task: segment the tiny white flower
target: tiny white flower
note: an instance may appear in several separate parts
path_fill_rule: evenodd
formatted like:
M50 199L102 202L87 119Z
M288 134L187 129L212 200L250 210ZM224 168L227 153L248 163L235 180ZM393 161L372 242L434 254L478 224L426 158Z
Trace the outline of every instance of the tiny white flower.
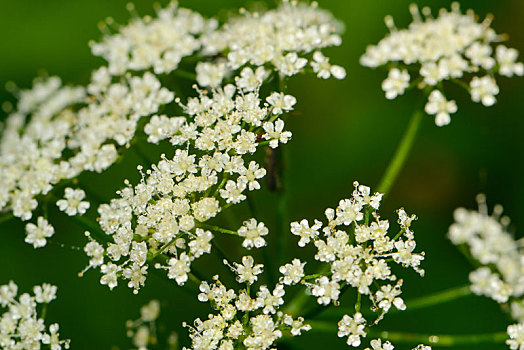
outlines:
M293 134L289 131L283 131L284 123L282 119L277 119L274 123L270 122L264 122L263 126L265 133L263 134L263 138L270 141L269 146L272 148L277 148L279 142L285 144Z
M216 87L221 84L223 78L227 75L228 71L227 66L225 62L214 63L204 62L198 62L196 67L197 81L200 86L205 87Z
M257 223L256 219L253 218L243 222L245 223L237 230L239 236L244 238L242 246L248 249L254 248L260 248L266 245L266 241L264 240L263 236L267 235L269 231L267 227L261 222Z
M281 279L283 284L289 285L293 285L299 283L304 276L304 267L307 262L302 263L299 259L295 258L292 262L279 267L279 271L282 275Z
M47 238L53 237L54 233L54 227L48 223L48 221L42 217L38 217L37 221L37 225L30 223L26 224L26 235L25 242L33 245L34 248L39 248L45 246L47 242Z
M510 347L511 350L520 350L524 348L524 324L520 323L516 324L507 326L507 332L510 339L506 340L506 344Z
M312 67L314 72L317 73L317 77L327 79L332 75L337 79L344 79L346 75L344 68L336 65L331 65L328 58L323 55L321 51L315 51L313 55L313 61L310 63Z
M317 297L317 302L322 305L327 305L332 302L337 302L340 292L340 284L335 281L330 281L327 276L323 276L316 280L316 284L314 284L312 289L311 294Z
M239 283L243 283L252 284L259 278L256 276L263 272L263 265L259 264L255 265L254 260L252 256L243 256L242 259L242 264L237 263L233 262L234 268L233 266L233 271L237 274Z
M261 84L269 75L269 71L265 70L263 66L259 66L254 72L250 67L246 67L240 72L240 76L235 78L236 84L237 86L247 92L256 90Z
M516 62L518 55L518 51L513 48L508 48L503 45L499 45L496 49L496 58L499 65L499 69L498 73L504 76L510 77L514 75L520 76L524 75L524 64L521 62Z
M311 241L311 239L315 239L319 234L318 230L322 227L322 223L316 219L314 225L310 227L308 221L305 219L299 222L291 222L291 232L295 235L300 236L300 239L298 243L299 247L303 247Z
M483 105L488 107L493 105L496 101L495 96L499 93L499 89L496 83L495 79L489 76L485 76L481 78L474 76L470 83L471 91L471 97L474 102L482 102Z
M79 215L83 215L87 210L90 206L90 203L86 201L82 201L85 197L85 192L80 189L73 189L69 187L65 189L64 199L58 200L56 204L60 210L65 212L67 215L72 216L79 214Z
M46 303L46 304L57 298L56 297L57 287L46 283L42 284L44 285L39 286L35 286L33 289L35 296L35 298L36 302L41 303Z
M357 312L353 317L347 316L349 315L344 315L342 319L338 323L338 337L344 337L348 335L347 344L351 346L356 347L360 346L361 342L360 337L365 337L367 333L364 330L366 322L361 313Z
M393 350L394 348L394 346L388 341L387 341L382 344L382 340L380 339L374 339L370 341L370 344L372 348L372 350ZM366 348L365 350L371 350L370 348Z
M240 171L241 177L246 181L248 185L248 189L251 191L260 189L260 185L257 180L264 177L266 175L266 171L264 168L260 168L260 166L256 161L251 161L248 166L248 168L245 168Z
M236 204L246 199L246 195L242 194L246 187L245 181L240 181L236 182L232 180L228 180L225 186L225 189L220 189L220 196L225 199L227 203L232 203Z
M383 81L382 85L382 89L385 91L387 99L395 99L398 95L402 95L407 87L409 86L410 76L406 69L402 71L396 68L394 68L389 71L388 77Z
M441 90L433 90L430 95L427 103L425 106L425 112L431 115L435 115L435 124L438 126L442 126L446 125L450 123L450 114L457 112L457 106L455 101L448 101L440 91Z
M291 111L296 103L296 98L291 95L286 95L283 93L274 92L270 96L266 98L267 102L272 106L272 113L276 115L281 114L288 111Z
M169 261L168 274L168 278L175 279L178 285L184 285L188 278L188 274L190 271L191 260L189 256L184 252L177 258L171 258Z

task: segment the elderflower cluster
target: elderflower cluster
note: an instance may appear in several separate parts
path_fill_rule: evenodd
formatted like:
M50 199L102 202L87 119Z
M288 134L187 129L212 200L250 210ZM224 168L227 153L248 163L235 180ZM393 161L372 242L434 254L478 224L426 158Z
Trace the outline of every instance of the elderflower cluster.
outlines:
M386 17L386 23L391 32L375 46L369 46L361 59L361 64L373 68L387 65L389 72L382 85L388 99L393 99L403 94L411 85L427 92L428 100L424 110L430 115L435 115L435 125L442 126L450 123L450 115L458 111L455 101L446 99L444 83L454 83L466 89L474 102L480 102L485 106L492 106L496 101L495 96L500 92L494 76L496 74L508 77L524 75L524 65L517 61L518 51L498 43L506 37L497 34L490 26L492 18L488 16L485 20L479 23L472 9L463 14L457 1L451 5L452 10L441 9L437 18L433 17L428 6L422 9L422 17L416 4L412 4L410 10L414 19L407 29L397 29L391 17Z
M18 296L18 287L12 280L8 284L0 286L0 347L7 350L24 349L39 349L43 346L47 346L52 350L69 349L69 340L59 340L59 325L55 323L47 327L44 323L45 320L38 315L46 305L56 298L56 287L45 283L42 285L33 287L33 296L26 292Z
M476 211L460 208L456 209L454 213L454 222L449 229L448 236L455 245L464 245L472 258L477 261L480 266L469 274L471 289L473 293L491 298L501 304L509 303L512 318L520 323L508 326L508 334L510 338L507 342L511 349L519 349L524 348L524 274L524 255L521 250L521 243L514 238L508 231L510 220L507 216L502 216L503 207L499 205L495 206L491 215L489 215L485 196L481 194L476 197L480 209Z
M398 211L400 230L394 238L388 235L389 221L380 219L378 211L383 194L371 192L370 188L354 182L355 189L350 199L341 200L336 209L327 209L325 213L329 223L324 227L322 221L316 220L311 226L306 219L291 223L291 232L300 238L298 245L302 247L313 242L317 252L314 259L326 264L329 272L302 279L320 305L337 304L344 287L354 287L359 294L368 296L373 311L381 311L375 323L379 322L392 306L403 311L406 307L401 297L402 280L397 278L391 271L390 263L393 262L404 267L411 267L421 275L425 272L419 267L425 253L415 253L416 244L411 226L412 221L416 219L415 215L408 216L403 208ZM347 337L347 344L354 346L360 346L360 338L366 335L365 329L367 322L359 312L352 317L345 315L339 323L339 337ZM289 275L289 281L297 279ZM299 266L298 262L294 262L295 269ZM287 270L292 271L290 265Z
M237 275L237 281L247 287L240 290L229 289L215 276L215 282L211 284L204 281L200 285L199 302L209 302L217 314L210 314L207 320L195 319L193 326L189 326L193 350L209 350L213 349L226 350L232 350L241 347L250 350L261 350L274 348L275 343L287 333L293 336L299 336L304 331L310 330L311 326L305 324L302 317L295 318L279 310L284 303L285 285L279 283L271 290L265 285L259 285L255 292L254 285L263 269L262 264L256 264L251 256L244 256L241 263L228 264L227 260L223 262Z

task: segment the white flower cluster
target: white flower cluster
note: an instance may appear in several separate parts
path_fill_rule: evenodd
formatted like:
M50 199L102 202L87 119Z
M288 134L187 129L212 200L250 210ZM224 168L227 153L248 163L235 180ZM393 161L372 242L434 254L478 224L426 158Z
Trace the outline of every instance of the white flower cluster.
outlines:
M38 204L35 198L41 194L47 194L59 180L69 177L71 165L67 162L59 162L74 127L74 115L72 111L64 108L84 100L85 92L82 87L62 87L60 79L54 77L35 80L33 89L20 91L17 111L7 117L0 144L0 211L11 210L15 216L19 217L23 220L31 219L33 210L37 208Z
M126 324L127 335L132 341L137 350L146 350L157 347L159 344L159 329L156 324L157 321L160 315L160 302L157 300L151 300L150 302L140 308L140 317L136 320L128 320ZM167 337L167 344L170 350L178 348L178 336L174 331Z
M47 194L63 180L72 180L85 171L103 172L118 159L121 147L130 147L142 117L151 117L144 130L152 144L168 138L177 148L190 143L195 150L221 150L208 160L211 168L229 162L233 168L219 169L228 173L244 171L238 184L228 180L220 193L231 204L244 199L243 188L258 189L257 179L263 176L265 171L250 163L243 169L237 162L236 156L254 152L260 137L273 148L289 140L291 133L284 130L284 123L278 116L293 109L296 99L279 91L264 97L262 106L257 91L265 81L276 82L303 71L309 59L298 55L311 57L311 69L321 78L342 77L346 74L341 67L331 65L319 49L340 44L340 26L328 12L318 9L316 4L283 3L276 9L262 14L245 12L220 27L215 19L207 20L198 14L172 3L165 9L157 8L157 17L135 18L113 35L106 35L100 43L91 43L93 53L106 59L109 64L94 71L87 88L62 86L58 77L36 80L33 89L19 91L18 109L7 118L0 145L0 212L12 211L14 215L26 221L31 219L35 211L42 210L37 199ZM201 59L196 66L197 80L201 85L216 87L211 98L200 92L200 97L189 100L183 110L193 119L189 122L183 117L156 115L160 107L173 102L174 94L161 85L158 75L175 70L182 59L191 54L210 58L206 63ZM87 203L75 208L61 200L57 205L69 215L83 214ZM236 77L230 81L236 83L219 87L226 75ZM245 38L250 33L264 38L263 42ZM46 245L41 238L36 246ZM217 120L228 113L227 120ZM231 160L219 159L231 155ZM240 131L243 122L248 126Z
M286 332L293 336L299 336L304 331L310 330L311 326L303 323L304 319L300 317L295 318L278 310L284 303L285 288L283 284L278 283L272 291L265 285L260 285L254 294L253 284L257 281L259 275L263 270L263 266L255 263L251 256L244 256L241 263L234 263L230 265L226 260L225 262L237 276L238 283L246 284L246 288L238 291L227 289L215 275L215 283L201 282L198 299L202 302L209 302L218 314L210 314L208 319L204 321L196 319L190 329L193 350L209 350L213 349L226 350L232 350L240 347L250 350L259 350L270 349Z
M127 25L120 28L118 33L104 37L101 43L90 43L93 55L102 57L108 61L108 70L111 75L121 75L128 71L138 71L152 69L156 74L169 73L178 68L179 63L184 57L192 55L201 45L198 36L204 32L215 29L217 25L216 20L206 20L199 14L188 9L178 7L177 2L172 2L165 8L156 8L157 18L148 17L142 18L136 17ZM133 4L129 5L133 10Z
M511 317L520 323L508 327L508 333L511 339L507 341L511 349L524 349L524 274L524 255L521 250L521 244L508 232L509 218L502 215L502 206L496 205L491 215L489 215L485 196L481 194L476 197L480 209L476 211L459 208L455 210L454 215L455 222L450 226L448 234L451 241L457 245L466 245L471 255L481 266L470 273L471 290L476 294L486 296L502 304L510 302Z
M44 320L37 315L39 310L56 298L56 287L45 283L43 285L33 287L34 296L26 292L18 296L18 286L12 281L7 284L0 286L0 306L2 314L0 316L0 348L8 350L31 349L40 349L43 345L47 346L52 350L69 349L69 340L59 340L59 325L55 323L46 328Z
M202 86L217 87L230 72L249 64L258 67L270 64L284 76L291 76L297 74L310 63L311 69L321 78L327 79L331 76L342 80L347 74L342 67L330 64L328 58L324 56L320 50L326 47L341 45L341 39L338 33L343 29L343 25L335 20L329 12L318 9L316 2L311 4L283 1L278 8L261 14L241 11L241 15L229 21L220 28L216 19L205 19L199 14L187 9L179 8L177 2L171 2L169 6L163 9L157 9L157 18L135 18L127 25L120 28L117 34L105 36L101 43L91 43L92 54L105 58L109 64L107 70L110 75L121 75L129 71L153 70L157 74L169 73L177 69L183 58L195 54L210 58L225 55L225 59L215 59L209 62L201 61L196 65L197 81ZM259 80L262 75L250 76Z
M367 348L364 350L393 350L394 348L393 344L390 343L392 342L386 341L383 343L381 339L374 339L370 341L371 348ZM430 350L433 349L429 346L423 345L424 344L419 344L419 345L412 349L413 350Z
M86 97L84 88L61 87L60 79L52 78L43 81L37 80L32 90L20 92L20 100L17 111L8 117L0 145L0 210L11 210L14 215L24 220L30 220L38 206L37 196L47 194L62 180L75 178L84 170L102 172L115 162L118 156L118 146L128 146L135 133L140 117L154 114L160 106L173 100L173 94L161 86L156 77L149 72L141 76L129 77L111 85L110 80L97 83L98 92ZM90 204L86 202L80 202L76 208L70 206L74 202L72 188L66 191L66 199L70 204L60 201L56 204L69 215L83 214Z
M496 34L490 26L491 22L490 17L479 23L472 10L468 10L465 15L461 13L458 2L452 3L452 12L442 8L435 19L427 7L422 10L424 19L415 3L410 8L414 20L407 29L396 29L391 16L386 17L386 22L391 32L375 46L369 46L361 59L361 64L370 67L389 66L389 75L382 85L388 99L393 99L403 94L410 85L415 86L427 93L429 97L424 110L430 115L435 115L435 125L442 126L450 123L450 115L458 110L455 101L449 101L445 96L443 82L450 82L466 87L474 102L480 102L485 106L492 106L496 101L495 96L500 92L494 77L496 73L509 77L515 75L522 76L524 72L524 64L517 62L518 52L514 49L498 44L494 50L493 44L500 42L504 37Z
M99 223L106 234L111 235L111 241L105 248L93 241L89 242L86 251L91 258L90 267L101 266L103 275L101 282L112 288L117 284L117 275L121 274L136 292L145 281L148 260L162 255L170 260L156 266L168 269L168 276L181 285L186 282L192 261L211 250L212 231L206 230L203 223L217 215L221 210L246 199L246 191L260 188L258 181L266 172L256 161L247 159L264 143L277 147L279 143L286 143L291 133L282 130L284 123L278 116L291 109L295 101L291 96L275 92L268 96L264 104L257 91L249 92L228 84L224 89L214 89L210 97L200 90L198 98L190 98L183 108L188 118L168 133L165 127L162 138L168 138L177 148L171 160L165 157L144 175L140 183L133 188L130 184L119 192L120 198L112 200L110 204L103 204L98 209L100 216ZM250 220L238 232L238 236L244 237L244 247L260 247L266 244L263 237L268 231L263 224ZM98 252L104 250L109 262L103 264L103 259L98 259Z
M507 330L508 336L509 334L510 339L506 340L506 344L510 347L511 350L520 350L524 349L524 326L523 322L518 324L508 326Z
M402 283L392 272L388 262L394 262L405 267L410 267L423 276L423 271L419 266L424 257L424 253L415 253L416 244L411 226L412 221L417 218L413 215L409 217L403 209L398 210L399 224L402 230L393 238L388 235L389 225L388 220L380 220L378 212L382 195L378 193L372 194L370 188L354 182L355 189L350 199L341 200L337 209L327 209L325 213L328 221L327 227L322 228L322 222L316 219L312 226L305 220L291 223L291 232L300 237L298 244L301 248L312 241L318 251L314 259L329 265L329 273L316 277L314 283L304 282L311 288L311 294L317 298L317 302L322 305L337 304L341 291L346 286L356 288L359 294L368 296L372 303L372 309L381 312L375 324L394 306L401 311L406 307L400 295ZM358 312L353 318L345 315L339 324L339 336L348 336L348 345L360 346L360 336L365 336L364 329L366 322Z
M478 195L479 211L474 211L463 208L456 209L454 215L455 222L450 226L448 236L455 245L466 245L471 255L481 266L474 271L470 273L471 289L475 294L489 297L500 303L507 303L511 298L513 315L516 319L524 321L524 308L520 306L524 296L524 277L521 273L524 269L524 256L520 250L520 245L506 229L509 222L509 217L501 217L502 209L500 205L495 206L493 214L489 216L484 195Z
M255 66L265 66L269 64L283 76L291 76L298 73L309 64L318 77L326 79L332 76L338 79L343 79L346 74L343 68L329 63L329 59L322 54L320 49L341 44L341 38L338 33L343 29L343 25L335 20L330 12L318 9L316 2L309 4L296 1L283 1L277 9L271 10L262 14L243 12L243 16L233 19L225 25L217 30L203 34L201 38L203 54L213 56L227 52L227 59L213 63L203 63L197 68L198 80L206 86L216 86L230 70L235 70L247 64Z

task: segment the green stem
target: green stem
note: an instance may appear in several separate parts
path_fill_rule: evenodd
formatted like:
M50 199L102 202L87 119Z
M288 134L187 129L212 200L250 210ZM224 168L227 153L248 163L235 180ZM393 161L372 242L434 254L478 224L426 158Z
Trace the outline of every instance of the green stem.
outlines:
M213 197L217 197L217 196L219 193L220 189L222 189L225 185L229 177L228 174L224 173L221 182L218 186L213 194Z
M196 74L191 72L180 70L182 69L177 69L172 72L173 75L178 77L182 78L196 82Z
M149 260L153 260L154 259L161 254L168 248L176 242L176 240L186 234L184 233L179 233L169 242L163 245L157 252L153 254Z
M478 334L423 334L396 332L381 331L368 330L368 337L373 338L380 338L384 340L389 340L394 343L411 344L418 344L422 343L428 345L437 345L443 347L448 347L462 345L487 344L499 344L504 343L508 336L506 332L502 332ZM337 333L337 325L335 322L317 321L308 321L306 323L312 325L312 331L315 332Z
M193 272L187 273L190 280L197 284L197 286L200 286L201 282L202 284L202 279L196 276L197 275Z
M1 217L0 218L0 224L2 224L9 221L14 218L14 216L12 212L11 212L7 214L6 214Z
M422 334L382 331L384 332L370 332L367 334L371 337L379 337L385 340L389 340L394 343L413 344L417 344L422 343L428 345L437 345L440 347L451 347L463 345L488 344L503 344L508 337L507 332L502 332L478 334L462 334L458 335L452 334Z
M393 184L398 176L400 171L402 168L413 145L423 114L422 110L416 110L412 116L407 129L395 153L395 154L378 186L378 192L383 193L387 195Z
M461 87L467 91L469 93L471 89L469 85L458 79L453 79L450 81L457 85Z
M257 147L260 147L270 145L268 144L272 141L270 140L266 141L262 141L257 144Z
M45 320L47 312L47 303L43 303L42 308L41 314L40 318L44 320Z
M299 291L294 297L287 305L283 313L289 314L293 316L298 316L303 310L306 303L310 300L314 300L314 297L306 293L306 289L304 288L299 290ZM323 267L319 269L318 274L320 276L324 275L330 271L330 265L323 265Z
M469 285L464 286L455 287L426 296L405 301L406 309L402 312L414 311L412 310L422 309L438 305L458 299L472 294ZM330 310L326 310L325 314L329 314L329 319L340 318L345 314L349 314L353 312L352 308L345 307L347 308L335 308ZM388 313L389 314L400 312L397 308L391 308ZM366 309L361 312L367 315Z
M413 299L406 301L407 310L413 310L425 308L441 304L461 298L472 294L470 287L470 285L463 286L452 288L439 292L426 296Z
M231 235L238 236L238 233L235 231L227 229L222 228L218 226L211 225L200 223L202 224L199 224L200 227L211 230L217 232L223 233Z

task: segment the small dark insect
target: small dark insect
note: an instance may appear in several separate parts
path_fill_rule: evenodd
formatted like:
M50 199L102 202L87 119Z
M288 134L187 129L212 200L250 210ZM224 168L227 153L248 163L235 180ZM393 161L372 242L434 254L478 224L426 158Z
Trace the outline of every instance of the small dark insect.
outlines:
M281 181L281 169L282 165L280 152L278 148L274 149L266 146L266 152L264 162L267 173L266 177L266 181L269 191L276 192L280 191L282 186Z

